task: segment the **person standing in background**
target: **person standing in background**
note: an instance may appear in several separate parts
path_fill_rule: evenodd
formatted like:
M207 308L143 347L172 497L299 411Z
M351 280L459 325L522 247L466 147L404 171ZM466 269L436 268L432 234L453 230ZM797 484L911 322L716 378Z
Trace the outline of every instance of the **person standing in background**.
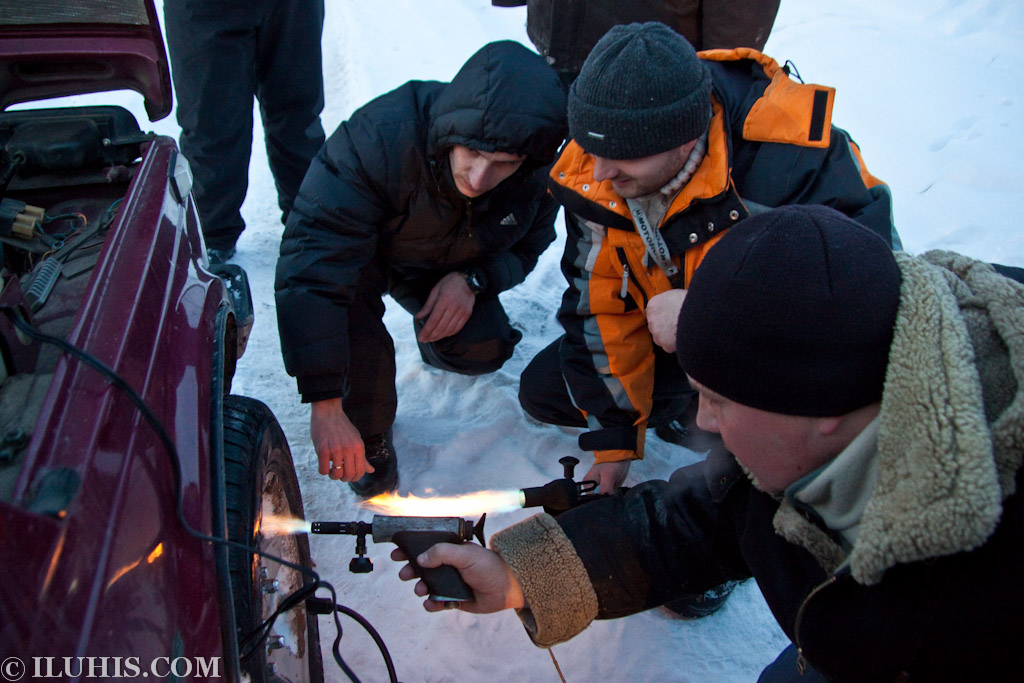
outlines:
M166 34L181 133L180 149L190 163L194 177L193 191L211 261L224 262L234 255L236 242L246 226L239 210L246 196L252 143L254 97L259 103L269 161L284 224L310 162L326 138L319 118L324 104L321 43L324 14L324 0L164 0Z
M615 25L653 21L664 24L685 37L697 51L718 48L750 47L762 51L771 32L781 0L633 0L626 2L619 0L492 0L492 5L503 7L527 6L527 29L529 37L538 51L558 73L566 87L574 80L591 50L605 33Z

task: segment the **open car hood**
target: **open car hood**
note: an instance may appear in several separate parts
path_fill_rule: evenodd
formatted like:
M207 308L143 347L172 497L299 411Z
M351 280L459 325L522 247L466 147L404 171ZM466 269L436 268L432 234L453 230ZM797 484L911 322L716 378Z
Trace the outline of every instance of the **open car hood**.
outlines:
M172 105L172 93L169 68L153 0L4 0L0 5L0 110L13 104L62 96L127 89L135 90L143 96L150 120L154 121L169 115Z

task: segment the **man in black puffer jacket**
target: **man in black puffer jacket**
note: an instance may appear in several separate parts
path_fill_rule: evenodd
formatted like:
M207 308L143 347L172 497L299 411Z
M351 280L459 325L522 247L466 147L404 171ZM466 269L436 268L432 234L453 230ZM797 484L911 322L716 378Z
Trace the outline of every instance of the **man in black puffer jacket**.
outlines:
M522 282L555 236L553 225L558 207L546 190L547 170L566 133L565 97L557 77L540 56L509 40L486 45L466 62L451 83L412 81L366 104L338 127L314 160L302 184L283 237L275 287L282 351L287 371L296 378L303 401L312 403L311 434L322 474L348 482L358 495L371 496L397 487L397 465L389 433L397 406L393 342L383 323L385 293L413 314L421 355L427 364L469 376L496 371L510 358L521 334L512 327L496 295Z

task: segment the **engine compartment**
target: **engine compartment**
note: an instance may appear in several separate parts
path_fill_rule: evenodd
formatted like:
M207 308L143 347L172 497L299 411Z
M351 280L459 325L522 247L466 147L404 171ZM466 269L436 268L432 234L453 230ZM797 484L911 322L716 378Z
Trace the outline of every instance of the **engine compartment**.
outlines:
M155 135L141 132L133 115L120 106L94 107L30 110L0 113L0 281L0 494L0 501L9 499L23 454L62 352L54 346L34 340L17 328L12 317L17 315L42 334L65 339L73 327L110 228L114 222L144 150Z

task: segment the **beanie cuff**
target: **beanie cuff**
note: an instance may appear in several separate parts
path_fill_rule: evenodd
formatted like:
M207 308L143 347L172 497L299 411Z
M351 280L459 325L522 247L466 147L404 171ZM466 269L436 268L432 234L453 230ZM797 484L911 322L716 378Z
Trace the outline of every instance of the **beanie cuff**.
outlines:
M656 108L617 109L589 103L576 96L570 97L569 120L570 135L587 153L600 157L615 160L638 159L652 156L679 147L700 137L708 128L712 115L709 80L701 88L684 100Z

